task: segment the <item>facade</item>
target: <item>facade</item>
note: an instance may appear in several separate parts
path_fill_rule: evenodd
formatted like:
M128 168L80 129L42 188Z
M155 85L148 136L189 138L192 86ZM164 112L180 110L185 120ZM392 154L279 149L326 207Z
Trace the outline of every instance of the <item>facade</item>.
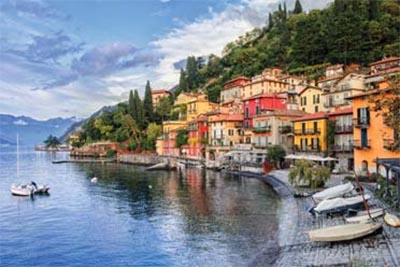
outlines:
M318 80L318 87L330 90L331 88L335 83L335 82L339 80L343 77L344 73L344 65L342 64L336 64L338 65L333 65L326 68L325 75L326 76Z
M382 82L381 87L383 88L370 91L351 97L353 104L353 119L355 128L353 133L354 163L354 170L361 175L366 175L377 170L375 160L378 158L400 158L400 150L398 145L400 134L395 132L385 124L382 116L377 116L376 112L372 111L369 98L373 99L378 97L377 91L384 90L385 86ZM392 97L390 92L387 90L387 97Z
M289 84L282 81L278 79L282 71L276 68L274 69L268 69L264 70L262 74L252 77L250 82L247 83L242 87L241 96L242 99L248 98L256 95L263 94L272 94L287 91L289 88Z
M208 101L207 96L203 93L195 95L189 98L189 100L186 105L187 116L186 117L188 121L190 121L196 119L197 117L210 111L218 108L218 104Z
M334 122L334 136L334 143L329 145L328 150L330 155L339 159L337 169L343 171L349 171L353 170L354 163L353 150L353 111L352 106L341 110L339 109L329 113L329 120Z
M205 148L208 142L208 120L207 116L203 115L198 118L192 121L188 122L188 150L187 155L189 158L198 159L200 160L205 158Z
M325 111L325 108L323 104L322 97L322 93L323 93L322 89L318 87L308 86L302 90L298 95L299 101L299 109L307 113L314 113L318 112Z
M153 90L151 91L152 95L152 99L153 105L154 107L158 106L158 104L161 98L166 97L170 97L171 95L172 94L168 91L163 89L158 89L160 90Z
M323 100L323 104L325 109L333 110L340 107L342 108L347 107L351 107L351 101L347 98L353 95L359 94L364 91L365 85L364 87L364 82L365 74L349 73L339 80L331 87L329 91L322 93Z
M241 97L241 92L244 85L245 84L251 81L248 77L241 76L225 83L222 90L221 91L220 96L220 100L222 104L236 99L240 99Z
M325 112L316 112L318 113L309 114L302 117L298 118L292 120L294 129L294 137L295 151L299 152L318 153L327 151L327 126L328 114Z

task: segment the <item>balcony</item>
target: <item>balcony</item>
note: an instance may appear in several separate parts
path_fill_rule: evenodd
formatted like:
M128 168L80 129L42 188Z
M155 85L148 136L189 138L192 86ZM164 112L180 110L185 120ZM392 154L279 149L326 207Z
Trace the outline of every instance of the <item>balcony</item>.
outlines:
M321 150L321 146L319 145L313 145L303 146L299 146L295 145L293 148L293 151L296 152L320 152Z
M191 125L186 129L189 131L197 131L198 129L197 123L196 125Z
M329 147L329 151L334 152L340 152L344 153L348 152L348 153L352 152L353 148L353 145L347 144L342 144L340 145L333 145Z
M359 150L364 149L362 150L367 150L371 148L370 144L371 142L371 140L369 139L367 140L354 140L353 143L353 148Z
M255 133L267 133L271 131L271 126L266 126L262 127L256 127L252 129L252 132Z
M242 128L243 127L243 123L241 122L235 122L234 125L235 128Z
M349 133L353 132L353 125L336 125L335 128L335 133Z
M350 104L350 101L343 99L339 99L341 100L332 100L328 101L323 104L325 108L330 108L339 106L348 105Z
M400 140L390 139L383 139L383 147L388 150L391 151L395 151L400 149Z
M370 123L370 121L368 117L361 117L353 119L354 120L354 124L356 128L365 128L369 127Z
M284 126L279 126L279 133L284 134L293 133L293 127L288 125Z
M260 144L256 143L254 143L252 144L254 148L259 149L264 149L268 147L268 145L267 144L263 144L259 143Z
M321 128L309 128L305 129L296 129L294 130L295 134L300 135L306 135L319 134L321 132L320 129Z

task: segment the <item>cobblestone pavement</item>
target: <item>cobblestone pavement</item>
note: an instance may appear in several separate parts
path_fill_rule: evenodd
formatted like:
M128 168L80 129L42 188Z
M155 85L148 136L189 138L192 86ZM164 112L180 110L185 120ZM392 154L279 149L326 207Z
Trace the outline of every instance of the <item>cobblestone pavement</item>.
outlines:
M280 227L278 237L280 249L279 250L279 257L273 265L279 267L303 266L316 267L340 266L369 267L395 267L400 266L400 228L395 228L384 225L382 232L357 240L346 242L333 243L319 242L311 242L306 234L307 230L317 229L323 227L343 224L346 222L341 215L333 218L319 217L314 217L306 211L305 207L313 205L313 201L310 197L306 198L293 198L293 189L288 182L288 171L284 170L279 170L271 173L273 177L265 176L261 179L271 184L282 198L282 204L280 218ZM331 180L329 185L339 184L343 180L341 176L335 175ZM384 205L375 199L373 199L368 202L373 205ZM384 221L381 217L379 220Z

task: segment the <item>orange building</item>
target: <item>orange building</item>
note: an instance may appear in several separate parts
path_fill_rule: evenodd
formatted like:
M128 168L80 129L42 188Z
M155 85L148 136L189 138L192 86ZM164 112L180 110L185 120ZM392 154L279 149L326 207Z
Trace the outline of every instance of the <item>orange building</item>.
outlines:
M161 98L165 97L169 97L171 94L170 92L166 90L161 89L159 90L153 90L151 91L152 95L152 100L154 108L155 107L157 106Z

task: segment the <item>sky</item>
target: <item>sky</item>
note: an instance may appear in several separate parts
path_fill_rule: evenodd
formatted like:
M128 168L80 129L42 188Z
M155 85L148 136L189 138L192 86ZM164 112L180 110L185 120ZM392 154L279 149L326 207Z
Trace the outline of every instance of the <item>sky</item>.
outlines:
M129 91L137 89L142 96L147 79L153 89L169 89L178 83L180 70L177 66L189 56L206 56L210 54L220 55L225 45L254 28L264 26L269 13L277 9L278 4L284 2L277 0L56 0L52 1L36 0L1 0L0 5L0 113L29 116L38 119L75 116L81 118L89 116L103 106L110 105L127 100ZM303 9L325 8L331 0L302 0ZM287 10L293 10L294 0L286 0Z

